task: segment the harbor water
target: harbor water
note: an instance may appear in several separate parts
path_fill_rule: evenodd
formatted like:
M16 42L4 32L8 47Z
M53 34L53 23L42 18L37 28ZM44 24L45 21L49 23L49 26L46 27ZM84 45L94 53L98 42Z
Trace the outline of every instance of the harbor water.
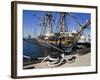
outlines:
M29 57L34 59L38 57L42 57L44 54L44 53L41 47L38 45L34 43L29 42L31 41L23 40L23 58L24 56L23 60L24 58L24 62L28 60L28 59L24 57L25 56Z

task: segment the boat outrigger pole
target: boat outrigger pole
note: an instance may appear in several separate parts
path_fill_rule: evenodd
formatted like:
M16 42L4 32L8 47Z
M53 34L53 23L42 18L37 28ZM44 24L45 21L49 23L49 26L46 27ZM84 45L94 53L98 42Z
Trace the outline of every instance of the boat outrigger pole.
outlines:
M91 24L89 19L82 27L81 25L81 28L79 32L74 36L74 40L77 41L78 41L83 33L83 31L87 28L89 28L87 27Z

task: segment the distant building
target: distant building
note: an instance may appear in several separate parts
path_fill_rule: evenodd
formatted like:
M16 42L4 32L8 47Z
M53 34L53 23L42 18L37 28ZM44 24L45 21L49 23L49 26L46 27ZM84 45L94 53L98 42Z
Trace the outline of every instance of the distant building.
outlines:
M79 40L78 42L84 43L85 42L89 42L90 44L91 40L91 36L89 35L82 35Z
M28 35L28 39L32 39L32 36L30 35Z

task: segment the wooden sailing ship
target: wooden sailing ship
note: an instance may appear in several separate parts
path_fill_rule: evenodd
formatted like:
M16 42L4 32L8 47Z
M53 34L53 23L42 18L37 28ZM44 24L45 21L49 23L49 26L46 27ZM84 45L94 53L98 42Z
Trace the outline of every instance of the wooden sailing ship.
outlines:
M52 32L52 28L53 30L51 23L52 19L52 15L49 11L45 16L42 17L40 27L41 25L41 32L39 37L38 38L39 41L41 42L45 42L56 45L59 44L65 45L68 46L68 45L77 43L77 42L80 38L83 33L83 32L87 27L88 29L88 27L90 24L90 20L89 20L83 25L81 25L81 24L77 22L80 26L80 31L73 32L69 32L68 29L67 22L66 24L67 20L67 17L65 16L69 16L73 18L74 19L78 19L74 16L73 16L69 13L62 12L58 14L60 14L60 18L58 19L58 23L60 23L59 25L61 26L58 26L58 24L57 25L53 25L53 27L56 27L54 32Z

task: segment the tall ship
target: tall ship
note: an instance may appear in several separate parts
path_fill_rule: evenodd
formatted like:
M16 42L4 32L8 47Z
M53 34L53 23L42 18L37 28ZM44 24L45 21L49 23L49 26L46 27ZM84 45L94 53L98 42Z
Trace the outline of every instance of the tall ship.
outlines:
M82 38L87 38L89 40L88 43L90 43L90 37L89 36L87 37L83 35L84 30L89 27L90 23L90 20L87 20L85 24L80 24L77 20L77 18L69 13L61 12L59 13L60 17L59 17L58 21L52 19L53 16L52 15L49 11L46 15L42 16L41 22L40 27L41 25L41 32L39 37L38 35L38 41L42 43L48 43L56 47L61 48L65 50L67 53L67 49L65 48L72 48L74 47L76 43L81 42L83 43L86 42L86 41L87 40ZM72 31L68 31L68 27L67 23L68 25L67 21L67 19L68 21L67 16L70 16L80 27L81 28L77 31L78 30L74 31L76 30ZM56 22L55 21L59 23L56 23L56 24L52 26L52 21ZM55 31L51 30L54 29L54 28L51 27L55 27L55 29Z

